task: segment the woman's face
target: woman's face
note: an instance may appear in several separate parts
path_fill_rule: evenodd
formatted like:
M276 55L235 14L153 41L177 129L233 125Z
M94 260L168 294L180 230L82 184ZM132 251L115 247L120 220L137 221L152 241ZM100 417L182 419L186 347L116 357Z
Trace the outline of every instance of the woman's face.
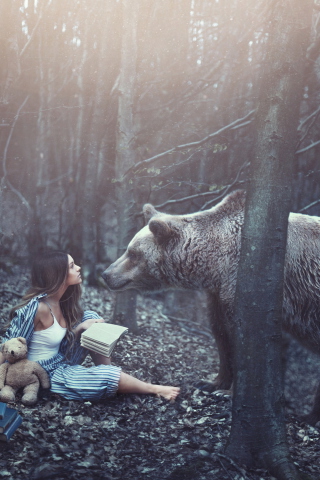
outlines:
M82 283L82 280L80 272L80 267L75 264L73 259L69 254L68 257L68 275L66 281L66 286L75 285Z

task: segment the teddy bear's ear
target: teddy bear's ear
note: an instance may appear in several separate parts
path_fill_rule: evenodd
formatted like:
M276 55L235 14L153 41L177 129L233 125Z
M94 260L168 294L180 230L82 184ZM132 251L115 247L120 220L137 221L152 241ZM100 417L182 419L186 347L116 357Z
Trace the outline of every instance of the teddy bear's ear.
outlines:
M17 341L18 340L22 343L26 345L27 343L25 338L21 337L17 337Z

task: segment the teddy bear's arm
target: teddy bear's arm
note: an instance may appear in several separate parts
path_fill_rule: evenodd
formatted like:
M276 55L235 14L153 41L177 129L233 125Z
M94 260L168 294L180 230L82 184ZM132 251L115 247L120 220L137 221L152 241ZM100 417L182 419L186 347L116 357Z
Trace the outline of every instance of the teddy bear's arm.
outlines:
M34 372L38 377L42 388L50 388L50 378L47 372L39 365L41 364L36 363L36 367Z
M6 378L7 372L9 365L9 363L5 363L0 366L0 389L2 389L4 387Z

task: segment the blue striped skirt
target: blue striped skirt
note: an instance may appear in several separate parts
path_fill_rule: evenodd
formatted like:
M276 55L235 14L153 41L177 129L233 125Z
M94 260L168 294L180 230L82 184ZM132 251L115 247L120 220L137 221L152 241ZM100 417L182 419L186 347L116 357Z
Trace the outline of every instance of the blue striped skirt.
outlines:
M68 400L93 401L101 400L116 394L120 376L121 368L111 365L103 365L93 366L88 368L81 365L70 365L61 354L57 354L56 356L50 359L39 362L50 376L51 385L50 390L55 393L59 394Z

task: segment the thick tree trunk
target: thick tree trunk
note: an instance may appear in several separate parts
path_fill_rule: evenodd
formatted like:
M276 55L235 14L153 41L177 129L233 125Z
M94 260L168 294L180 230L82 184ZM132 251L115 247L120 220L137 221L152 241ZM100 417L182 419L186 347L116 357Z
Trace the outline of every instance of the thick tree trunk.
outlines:
M137 230L137 225L135 217L136 210L134 189L135 183L134 178L124 177L124 173L135 163L134 140L133 110L136 72L137 46L137 27L139 2L131 0L122 0L123 25L121 59L121 67L118 90L119 91L116 156L116 164L115 168L117 181L116 188L117 215L119 222L118 245L118 256L122 255L133 235ZM117 294L113 322L127 326L132 332L137 331L136 312L136 293L130 290Z
M311 0L268 2L273 6L271 31L268 38L267 53L259 105L256 117L256 136L251 165L251 180L248 187L235 305L233 340L235 349L234 360L235 376L232 427L227 454L238 462L250 465L259 464L264 466L279 480L295 480L301 478L289 458L284 421L284 409L281 356L281 321L283 276L288 219L291 196L291 180L300 100L302 92L304 63L311 22Z
M13 92L11 90L12 85L16 83L21 73L21 68L20 64L17 26L21 20L19 17L19 12L15 3L11 0L2 0L0 7L0 40L1 66L1 70L0 77L1 81L0 86L0 98L2 107L10 103L10 98Z
M37 70L38 92L39 105L37 121L36 154L34 161L34 174L35 184L30 195L31 204L33 208L32 228L30 230L28 241L30 255L35 255L39 249L46 247L46 236L48 229L43 226L46 221L46 187L44 187L45 180L48 176L49 164L48 159L50 158L49 151L49 144L47 132L50 132L50 117L48 113L48 106L50 103L48 84L50 66L48 66L45 60L45 55L48 54L47 49L47 24L43 19L37 33L37 47L38 59Z

